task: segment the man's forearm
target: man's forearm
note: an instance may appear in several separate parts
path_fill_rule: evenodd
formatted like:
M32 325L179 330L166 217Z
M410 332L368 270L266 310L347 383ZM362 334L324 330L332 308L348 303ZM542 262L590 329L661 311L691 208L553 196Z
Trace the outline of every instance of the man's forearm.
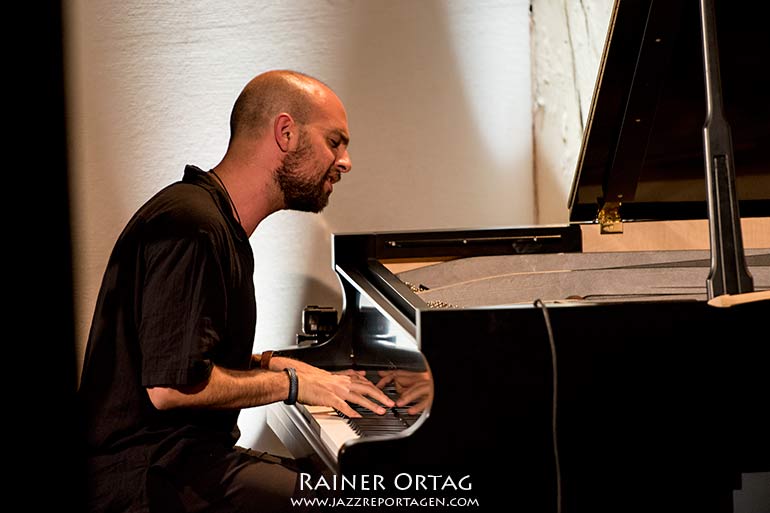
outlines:
M214 366L208 380L195 387L173 388L147 388L148 394L154 406L160 410L179 408L224 409L237 409L267 404L287 399L289 395L289 376L282 370L289 367L295 368L298 379L297 402L312 405L333 407L350 417L360 417L359 413L352 409L349 403L357 404L379 414L386 413L383 406L392 407L395 403L362 375L362 371L349 370L336 373L332 373L291 358L275 356L270 359L269 370L259 368L259 362L255 355L251 370L237 371Z
M265 358L265 352L260 355L254 355L254 358L258 360L256 366L264 369L267 368L272 371L282 371L289 367L294 368L301 372L309 373L318 372L324 372L317 368L304 362L288 357L275 354L270 355L267 366L262 358Z
M173 388L165 387L155 387L146 389L151 401L156 408L160 410L179 408L236 409L258 406L286 399L289 393L289 379L285 373L257 369L244 371L227 369L213 365L209 380L197 386Z

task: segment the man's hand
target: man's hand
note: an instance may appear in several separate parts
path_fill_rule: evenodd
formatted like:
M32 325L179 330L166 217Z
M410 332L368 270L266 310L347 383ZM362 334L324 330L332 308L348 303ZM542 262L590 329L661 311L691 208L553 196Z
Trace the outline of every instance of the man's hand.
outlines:
M390 383L394 384L399 397L395 404L399 407L401 407L414 403L406 412L413 415L421 412L431 403L433 396L433 386L432 379L429 372L417 372L402 370L378 371L378 373L381 377L376 386L381 389Z
M346 403L350 402L362 406L378 414L384 414L386 410L380 404L390 407L394 405L393 401L378 388L363 376L363 371L346 370L332 373L299 361L283 357L272 357L270 365L271 370L282 370L292 366L297 372L299 383L298 402L311 405L334 407L344 414L352 418L357 418L361 416Z

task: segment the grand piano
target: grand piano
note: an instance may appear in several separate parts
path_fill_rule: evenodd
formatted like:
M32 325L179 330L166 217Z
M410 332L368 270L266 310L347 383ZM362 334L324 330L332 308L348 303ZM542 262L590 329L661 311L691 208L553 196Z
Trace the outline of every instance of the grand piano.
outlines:
M333 265L342 285L344 305L337 327L318 341L306 341L281 353L330 370L359 369L375 382L392 376L386 391L395 397L420 387L414 403L378 416L360 409L362 419L350 419L326 408L276 404L267 409L268 424L296 458L312 456L318 476L383 476L386 490L339 490L337 497L436 498L475 509L532 512L668 511L733 512L733 494L747 474L770 471L770 423L766 414L770 390L770 100L768 17L724 1L618 0L615 4L569 202L570 225L427 232L334 234ZM641 225L653 240L623 242ZM706 123L714 121L722 111L730 129ZM687 232L671 243L670 228ZM718 48L719 60L704 67Z

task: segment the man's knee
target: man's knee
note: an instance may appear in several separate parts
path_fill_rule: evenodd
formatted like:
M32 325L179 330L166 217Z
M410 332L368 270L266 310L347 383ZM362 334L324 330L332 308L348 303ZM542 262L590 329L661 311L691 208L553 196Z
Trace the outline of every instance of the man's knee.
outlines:
M227 497L230 502L246 511L251 511L257 504L266 511L297 511L291 507L291 498L297 496L298 475L296 471L285 464L282 459L263 454L256 457L253 452L233 469L233 473L227 478Z

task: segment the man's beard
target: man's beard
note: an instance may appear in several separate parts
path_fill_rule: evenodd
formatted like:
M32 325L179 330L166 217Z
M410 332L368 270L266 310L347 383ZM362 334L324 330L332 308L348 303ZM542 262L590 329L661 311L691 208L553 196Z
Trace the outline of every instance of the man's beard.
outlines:
M298 211L318 213L328 204L329 194L325 189L325 183L331 171L324 173L320 180L314 182L312 178L303 178L298 170L305 164L310 161L312 152L310 144L306 141L299 144L297 149L286 154L283 163L275 170L275 179L283 193L285 208Z

